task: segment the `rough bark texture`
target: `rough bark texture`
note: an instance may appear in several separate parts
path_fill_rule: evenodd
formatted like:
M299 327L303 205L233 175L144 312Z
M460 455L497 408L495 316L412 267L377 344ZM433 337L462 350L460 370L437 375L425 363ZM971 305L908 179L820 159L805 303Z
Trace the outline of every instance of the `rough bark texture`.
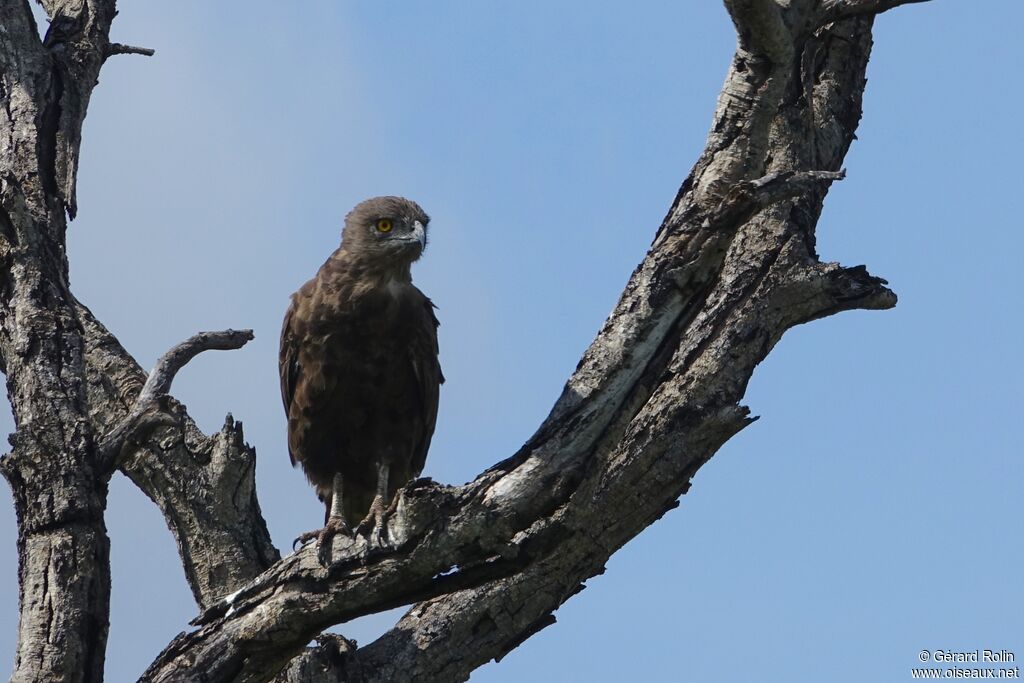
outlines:
M149 415L156 428L134 448L124 448L117 455L116 466L159 506L178 545L188 583L199 606L204 608L272 565L281 557L270 539L255 493L255 453L243 440L242 425L229 415L220 433L204 437L178 403L169 398L157 407L165 419ZM110 435L129 418L147 377L117 341L82 304L76 304L85 342L86 398L91 421L98 435ZM111 465L100 447L99 459Z
M789 328L842 310L891 308L896 296L862 267L846 268L817 260L814 232L826 191L839 172L859 120L874 15L908 0L725 0L738 34L737 50L720 97L706 148L676 197L649 251L544 423L521 450L460 488L422 480L406 485L382 540L339 542L323 553L310 546L282 559L270 542L254 490L255 455L230 415L219 434L203 436L168 392L175 372L198 351L244 345L246 333L204 333L171 350L149 376L68 289L64 238L67 219L77 212L74 187L82 121L102 63L109 55L152 51L108 42L114 0L43 1L52 26L41 42L26 0L0 0L0 353L17 424L12 453L0 460L17 507L21 620L13 680L101 680L109 611L109 546L103 521L108 477L118 467L158 505L177 541L185 573L202 614L155 659L144 681L329 681L464 680L479 665L502 656L554 621L553 612L602 570L609 556L678 503L696 470L751 419L739 403L753 370ZM304 646L324 628L359 616L417 602L390 632L362 648L336 636L322 636L316 649Z
M75 213L74 187L81 122L101 64L113 8L90 2L59 7L45 3L73 33L52 29L42 43L27 3L4 0L0 5L0 207L0 350L17 428L12 451L0 463L13 491L19 527L18 544L21 613L13 680L99 680L102 675L109 614L109 544L103 519L107 482L95 468L92 434L85 409L83 344L73 300L68 290L65 250L65 214Z

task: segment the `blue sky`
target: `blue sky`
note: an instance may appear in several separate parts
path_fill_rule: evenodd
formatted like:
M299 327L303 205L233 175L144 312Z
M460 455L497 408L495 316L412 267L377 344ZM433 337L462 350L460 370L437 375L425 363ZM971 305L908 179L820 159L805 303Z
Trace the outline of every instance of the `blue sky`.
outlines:
M473 3L249 2L245 8L191 0L174 3L123 3L113 39L156 48L155 58L117 57L106 65L85 126L79 186L80 217L70 227L71 286L146 367L169 346L201 329L253 327L257 339L242 351L202 355L180 375L174 391L207 432L232 411L258 452L259 501L279 547L322 521L320 504L286 455L276 367L277 335L287 299L337 244L344 213L367 195L402 194L418 200L432 216L431 246L413 276L439 306L444 385L438 427L425 475L459 484L515 450L534 431L612 306L701 148L736 39L721 3ZM1024 658L1022 565L1021 304L1020 133L1022 54L1018 47L1024 8L1018 0L938 1L892 11L878 20L863 122L847 161L848 179L832 187L818 231L822 258L867 266L890 281L901 300L895 311L848 313L791 330L757 371L745 401L762 419L731 441L700 471L682 505L613 556L605 573L557 612L557 622L502 661L479 669L473 680L848 681L908 679L920 649L1009 649ZM132 680L195 613L170 535L154 507L120 475L112 481L108 518L114 567L108 681ZM15 522L8 488L0 501L0 652L10 662L17 621ZM364 644L393 622L401 610L339 628Z

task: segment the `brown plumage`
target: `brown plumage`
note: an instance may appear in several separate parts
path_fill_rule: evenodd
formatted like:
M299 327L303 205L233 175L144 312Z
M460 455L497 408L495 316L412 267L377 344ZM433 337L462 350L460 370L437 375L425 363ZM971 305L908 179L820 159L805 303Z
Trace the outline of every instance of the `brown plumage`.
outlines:
M398 489L421 472L435 427L442 374L438 362L437 324L431 301L413 285L409 268L425 248L428 217L416 203L400 197L378 197L362 202L347 215L341 245L320 268L316 276L296 292L285 315L281 338L279 366L283 401L288 419L288 445L292 463L300 465L326 507L326 529L299 537L323 539L358 522L363 529L381 525Z

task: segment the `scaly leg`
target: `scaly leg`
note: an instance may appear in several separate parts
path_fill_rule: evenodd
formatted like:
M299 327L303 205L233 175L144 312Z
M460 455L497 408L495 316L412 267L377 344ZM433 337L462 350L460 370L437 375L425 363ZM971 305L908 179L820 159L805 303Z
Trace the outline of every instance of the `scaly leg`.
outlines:
M335 473L332 482L331 508L325 526L321 529L304 533L297 537L293 543L293 550L297 545L301 545L316 538L318 548L320 548L335 535L340 534L351 536L352 532L345 520L342 501L343 491L343 483L341 473Z
M379 545L382 545L387 520L394 511L388 507L389 464L379 463L377 469L377 493L366 516L359 524L356 529L356 534L364 534L368 536L373 531Z

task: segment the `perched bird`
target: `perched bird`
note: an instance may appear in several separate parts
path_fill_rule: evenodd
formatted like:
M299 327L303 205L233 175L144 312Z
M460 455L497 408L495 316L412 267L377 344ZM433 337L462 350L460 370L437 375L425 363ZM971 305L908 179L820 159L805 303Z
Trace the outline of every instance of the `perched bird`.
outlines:
M299 464L326 507L325 528L299 536L297 543L316 538L319 544L338 533L367 532L384 527L398 489L421 473L435 427L442 374L438 360L437 321L432 303L412 282L410 268L426 247L428 217L418 204L398 196L371 198L357 205L346 217L341 244L321 266L316 276L294 293L284 319L280 345L279 368L283 401L288 420L288 444L292 465Z

